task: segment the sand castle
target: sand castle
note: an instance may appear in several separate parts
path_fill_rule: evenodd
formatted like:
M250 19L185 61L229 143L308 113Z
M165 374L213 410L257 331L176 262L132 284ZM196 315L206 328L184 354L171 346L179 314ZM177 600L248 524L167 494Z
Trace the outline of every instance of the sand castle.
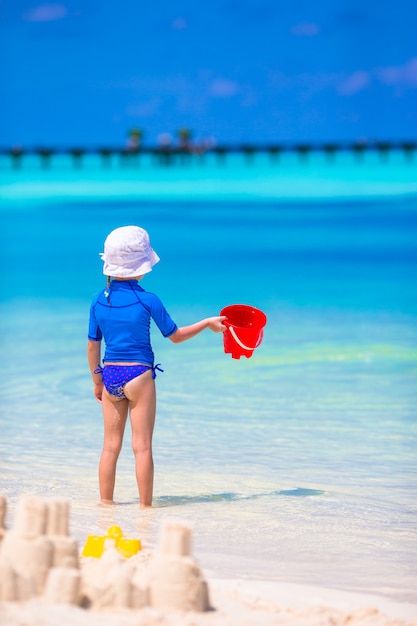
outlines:
M78 542L69 535L69 502L64 499L43 500L34 496L21 498L18 503L13 528L7 531L5 524L7 501L0 495L0 601L21 602L38 596L47 603L72 605L99 610L110 608L139 609L145 607L153 607L157 609L202 612L209 609L209 599L208 586L191 554L191 528L180 522L165 522L158 547L149 559L124 558L110 541L106 541L105 549L101 558L80 556Z

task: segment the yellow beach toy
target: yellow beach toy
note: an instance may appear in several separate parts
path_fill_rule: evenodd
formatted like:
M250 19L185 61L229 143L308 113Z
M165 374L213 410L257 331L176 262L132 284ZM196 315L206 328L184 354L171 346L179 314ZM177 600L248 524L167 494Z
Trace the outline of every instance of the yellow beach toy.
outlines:
M138 553L142 547L139 539L130 539L124 537L121 528L115 525L108 529L107 534L102 536L88 535L81 556L100 558L104 552L107 542L113 542L113 544L116 549L123 557L128 558Z

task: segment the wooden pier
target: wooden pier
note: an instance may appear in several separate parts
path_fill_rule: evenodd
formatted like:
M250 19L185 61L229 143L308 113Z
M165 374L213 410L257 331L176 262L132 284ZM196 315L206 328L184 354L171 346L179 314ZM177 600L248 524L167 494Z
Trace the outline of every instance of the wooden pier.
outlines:
M417 139L397 142L381 141L370 142L334 143L263 144L219 145L207 148L196 145L182 146L161 146L153 147L146 146L134 148L112 147L80 147L56 148L41 146L29 148L19 147L0 148L0 154L9 158L13 168L18 168L22 166L27 156L38 156L42 167L47 168L51 166L54 157L61 155L71 156L74 167L82 167L84 157L98 155L101 159L103 167L109 166L113 157L118 157L121 166L131 166L139 163L141 155L150 155L156 164L162 166L169 166L177 164L186 164L202 158L208 154L212 154L221 162L227 161L227 156L233 154L242 154L248 162L252 162L259 153L267 154L274 161L279 161L280 155L287 153L295 153L301 161L306 161L311 153L322 152L330 162L335 159L339 153L351 152L357 160L361 160L366 153L371 151L376 152L380 155L381 160L387 160L393 151L402 151L406 160L412 161L417 150Z

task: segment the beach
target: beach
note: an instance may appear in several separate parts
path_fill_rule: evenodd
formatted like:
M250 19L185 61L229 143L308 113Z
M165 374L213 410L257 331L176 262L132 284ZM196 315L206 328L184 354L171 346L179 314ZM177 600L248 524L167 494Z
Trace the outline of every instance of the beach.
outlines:
M364 596L346 596L341 599L337 593L300 587L288 589L284 586L263 583L261 590L256 581L252 584L248 582L244 587L237 581L214 581L212 595L216 609L205 614L173 612L169 613L150 609L143 609L139 611L122 611L107 613L91 613L78 608L55 605L46 605L40 602L30 602L22 606L2 605L0 611L0 623L5 626L54 626L58 623L65 626L76 623L82 626L155 626L276 626L328 626L341 626L347 624L354 626L412 626L416 624L416 605L404 605L382 602L379 598ZM299 594L303 594L303 602L299 603Z
M376 155L365 155L361 162L344 153L331 164L314 154L301 166L294 155L248 165L232 158L223 167L215 160L166 170L141 161L140 169L118 168L103 170L98 161L74 171L69 160L43 170L35 160L18 171L1 161L1 253L6 269L0 293L1 349L8 356L0 365L0 388L4 407L0 415L1 494L8 499L7 528L12 528L19 497L68 498L71 508L70 534L81 550L89 534L99 535L117 523L128 536L139 538L150 555L156 550L160 526L172 516L193 527L193 554L208 583L212 611L179 613L154 608L97 610L45 604L40 598L0 604L1 626L62 623L96 624L289 624L415 624L417 599L415 471L417 344L415 164L398 154L381 163ZM255 305L267 314L264 340L251 358L237 360L224 353L221 336L203 335L177 348L152 330L154 350L164 372L157 375L158 407L154 441L156 476L153 509L139 510L129 428L119 462L114 507L97 507L97 468L102 442L101 408L93 397L85 356L88 311L92 296L104 286L99 256L106 234L119 225L137 223L148 229L161 261L142 285L160 296L179 325L219 313L224 306L240 302Z
M209 581L210 596L212 609L204 613L156 610L149 608L137 610L88 611L74 606L49 605L37 599L22 604L0 603L0 625L5 626L55 626L58 622L62 626L71 626L75 623L85 626L218 626L317 626L415 626L417 622L417 604L395 602L380 596L352 593L304 585L295 585L270 581L230 580L213 579Z
M69 534L69 502L61 498L48 500L30 496L19 500L15 521L11 529L0 528L0 625L5 626L52 626L59 623L63 626L68 624L121 626L142 625L249 626L257 624L291 626L302 624L309 626L341 625L364 626L414 626L417 622L417 604L394 601L382 595L361 594L311 585L304 585L268 580L207 578L192 554L192 529L178 520L166 521L161 531L157 547L153 550L141 546L137 542L125 539L120 528L113 525L105 537L89 537L82 548ZM1 507L3 527L7 503L2 497Z

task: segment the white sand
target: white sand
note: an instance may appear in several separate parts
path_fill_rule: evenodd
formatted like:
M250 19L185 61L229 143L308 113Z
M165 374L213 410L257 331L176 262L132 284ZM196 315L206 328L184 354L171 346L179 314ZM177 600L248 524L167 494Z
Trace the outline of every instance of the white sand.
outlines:
M68 534L69 509L63 500L43 501L35 497L21 498L14 530L6 531L2 527L0 588L2 598L21 597L21 602L0 601L0 626L145 626L339 626L417 626L417 604L401 603L382 596L355 593L311 586L271 581L208 579L209 599L203 573L190 555L191 529L182 523L166 521L157 551L142 550L127 560L117 551L115 540L108 539L101 559L78 556L77 545ZM89 609L77 606L83 597L91 604ZM50 604L59 601L63 604Z
M12 603L4 602L0 604L0 626L74 626L152 626L287 626L337 626L341 625L358 626L417 626L417 605L397 602L382 597L279 582L209 579L210 598L213 609L205 613L187 612L169 612L148 608L133 610L92 611L65 605L47 605L41 600L31 600L24 603Z

